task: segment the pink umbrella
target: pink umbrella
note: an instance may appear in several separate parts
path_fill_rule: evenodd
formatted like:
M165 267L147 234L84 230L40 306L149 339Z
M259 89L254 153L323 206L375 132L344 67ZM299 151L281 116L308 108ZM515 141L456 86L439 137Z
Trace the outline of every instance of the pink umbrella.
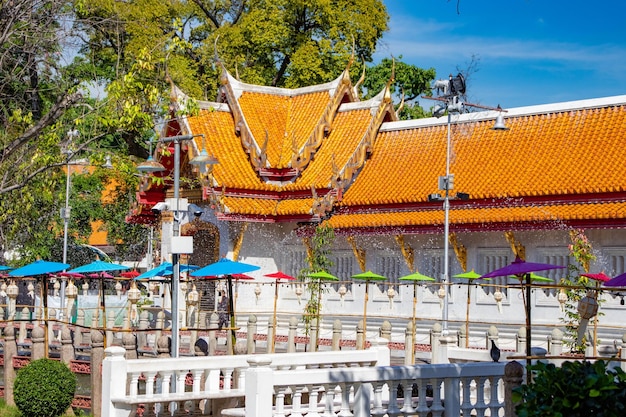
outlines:
M599 272L601 273L585 273L580 275L595 280L597 281L604 282L606 283L612 279L603 272Z
M275 290L274 302L273 317L273 322L274 330L270 348L270 352L274 354L275 348L275 342L277 330L277 319L276 315L277 311L278 287L278 281L283 280L295 280L296 278L286 274L281 271L277 271L277 272L263 275L265 276L276 279Z

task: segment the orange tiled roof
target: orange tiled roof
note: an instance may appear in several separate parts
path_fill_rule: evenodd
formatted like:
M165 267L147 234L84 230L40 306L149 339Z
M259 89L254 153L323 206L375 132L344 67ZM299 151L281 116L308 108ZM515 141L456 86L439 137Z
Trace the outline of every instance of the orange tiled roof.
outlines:
M450 172L455 175L455 189L469 193L473 199L507 198L614 192L626 192L626 149L625 144L626 124L626 108L620 106L535 115L507 116L509 131L491 131L493 119L471 122L471 115L452 125L451 158ZM372 157L355 182L344 195L342 206L392 204L426 201L429 194L438 192L438 176L445 175L447 131L445 119L436 125L394 128L394 125L407 126L403 121L384 124L375 146Z
M580 203L573 204L496 207L451 208L449 218L452 232L456 229L490 229L494 223L516 224L520 225L525 222L537 223L537 228L544 228L546 223L552 223L553 227L559 227L560 222L568 222L583 220L599 221L606 227L613 221L619 222L623 226L626 219L626 201L605 203L599 202L586 204ZM327 222L335 229L388 228L400 228L423 227L430 231L443 228L444 214L442 210L427 210L423 211L398 211L346 214L333 215Z

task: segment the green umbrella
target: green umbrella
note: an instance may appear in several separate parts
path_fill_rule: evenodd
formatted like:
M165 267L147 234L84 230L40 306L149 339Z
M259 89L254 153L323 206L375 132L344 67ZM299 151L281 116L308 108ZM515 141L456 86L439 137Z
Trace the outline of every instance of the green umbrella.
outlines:
M477 273L473 270L465 272L452 276L455 278L460 278L469 280L467 287L467 296L466 319L465 326L466 334L465 348L469 348L469 321L470 299L470 285L473 280L481 278L481 275Z
M434 278L424 275L416 271L416 272L399 278L399 280L406 281L413 281L413 311L412 315L413 335L413 339L415 344L416 321L416 317L417 289L417 282L432 282L436 281ZM414 359L415 349L411 350L412 359L412 363L414 363Z
M363 318L363 339L361 348L365 349L366 344L367 326L366 322L367 312L367 305L369 297L368 292L369 285L369 281L383 281L387 280L387 278L378 274L374 273L370 270L369 271L353 275L352 276L353 279L362 280L366 280L365 289L364 309Z
M323 271L319 271L307 274L307 277L314 278L318 280L318 289L317 306L318 304L317 313L317 321L319 326L320 315L321 307L321 280L330 281L339 281L339 278L327 272L322 270ZM316 339L315 348L317 349L318 342L319 336L319 329L316 335Z

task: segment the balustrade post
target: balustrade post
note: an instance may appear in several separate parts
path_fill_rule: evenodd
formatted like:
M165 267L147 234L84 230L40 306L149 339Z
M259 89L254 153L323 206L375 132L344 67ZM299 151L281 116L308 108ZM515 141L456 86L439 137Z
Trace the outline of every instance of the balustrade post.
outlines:
M361 350L364 345L364 324L363 320L361 320L357 323L356 330L356 348L357 350Z
M104 374L99 372L103 363L104 355L104 336L102 332L98 330L92 330L90 334L91 338L91 356L90 369L92 370L91 375L91 414L94 416L99 416L118 417L113 414L106 414L102 413L103 381L105 381L109 384L113 384L113 380L110 376L105 379ZM126 385L125 380L123 383L117 384L121 386L115 389L125 389ZM115 372L110 375L120 375ZM123 348L117 348L123 351ZM111 393L109 391L109 399Z
M45 331L41 326L35 326L32 330L31 334L32 348L31 354L32 360L40 359L45 357L46 348L44 339Z
M337 351L341 350L340 341L341 343L342 331L342 322L338 319L336 319L333 324L333 332L332 337L331 350L336 351Z
M138 359L136 338L134 334L130 332L124 332L122 335L122 343L126 353L125 354L126 359Z
M21 311L19 327L18 342L19 343L24 343L27 337L27 321L30 321L30 311L28 307L23 307Z
M71 361L75 359L75 352L71 332L69 328L66 324L63 324L61 331L61 361L67 364Z
M413 365L415 361L414 360L414 350L415 344L414 337L413 324L411 320L407 324L405 332L405 341L404 364L407 365Z
M102 381L105 381L102 387L102 409L100 414L93 413L93 415L98 415L104 417L122 417L129 416L131 411L131 406L127 405L116 405L110 400L113 398L123 398L126 394L126 388L127 384L126 379L127 371L126 360L124 357L125 349L117 346L113 346L106 349L104 352L106 356L102 364Z
M442 327L439 322L435 322L432 328L430 333L431 353L431 363L435 364L436 363L441 363L439 358L440 344L440 339L442 332Z
M266 353L273 353L275 352L275 345L274 348L274 352L272 350L272 340L274 340L275 336L275 331L273 319L274 318L270 317L268 318L267 329L267 338Z
M298 319L294 316L292 316L289 321L288 339L287 346L287 353L292 353L296 352L296 336L298 325Z
M620 358L623 360L619 362L621 367L626 373L626 334L625 332L622 336L622 342L620 352Z
M496 345L498 345L499 337L499 333L497 327L493 325L491 325L488 330L487 332L486 345L486 349L490 349L491 347L491 341L495 342Z
M4 398L7 405L15 406L13 392L13 388L16 372L13 366L13 357L17 355L17 346L15 336L14 321L9 321L4 329Z
M209 356L214 356L216 352L217 346L217 332L216 330L219 326L219 316L217 313L213 312L210 317L209 328L211 329L208 333L208 346Z
M505 367L505 374L503 379L504 383L505 396L504 401L504 415L507 417L517 417L515 410L516 403L513 402L512 395L513 390L522 384L524 376L524 366L516 361L508 362Z
M274 372L270 367L271 361L270 357L256 356L247 360L250 367L246 370L245 397L245 413L246 417L266 417L272 415L274 384Z
M247 327L246 351L249 354L254 354L256 345L255 340L255 336L257 332L257 317L254 315L250 315L248 320ZM267 346L271 346L271 339L269 339L269 334L268 332Z
M468 338L469 336L465 327L466 326L461 326L458 331L458 345L462 347L466 347L469 346L469 340Z
M318 350L317 342L318 342L319 323L317 319L318 318L313 318L310 322L310 333L309 350L310 352L314 352Z
M519 354L526 355L526 327L524 326L518 330L516 337L517 344L516 342L516 353Z
M140 348L144 348L148 347L148 341L146 329L147 331L149 327L149 311L143 310L139 313L139 317L138 328L139 332L137 334L137 344Z
M560 329L556 328L552 330L551 336L550 351L550 355L554 355L557 356L562 354L564 333Z

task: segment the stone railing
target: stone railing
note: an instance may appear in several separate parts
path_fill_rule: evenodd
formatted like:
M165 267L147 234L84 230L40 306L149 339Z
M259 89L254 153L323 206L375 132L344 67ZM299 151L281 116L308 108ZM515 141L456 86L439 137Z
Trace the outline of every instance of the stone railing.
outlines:
M368 368L350 368L289 371L277 370L271 367L271 359L265 356L258 356L250 360L251 367L247 372L245 394L245 407L224 410L222 416L243 416L248 417L289 416L412 416L427 417L484 415L514 417L514 405L511 399L511 390L520 385L523 378L523 366L517 362L503 363L479 363L400 366L379 366Z
M219 415L222 408L235 405L244 398L248 367L255 361L255 355L241 355L210 357L165 358L129 360L124 358L125 350L119 347L106 348L102 369L102 417L136 416L139 409L145 409L149 415L165 415L178 410L188 409L197 415ZM388 366L390 362L390 355L386 340L380 338L370 349L358 351L347 351L286 353L262 355L270 360L272 369L290 372L316 368L342 368L382 366ZM187 390L188 381L191 381L191 389Z

